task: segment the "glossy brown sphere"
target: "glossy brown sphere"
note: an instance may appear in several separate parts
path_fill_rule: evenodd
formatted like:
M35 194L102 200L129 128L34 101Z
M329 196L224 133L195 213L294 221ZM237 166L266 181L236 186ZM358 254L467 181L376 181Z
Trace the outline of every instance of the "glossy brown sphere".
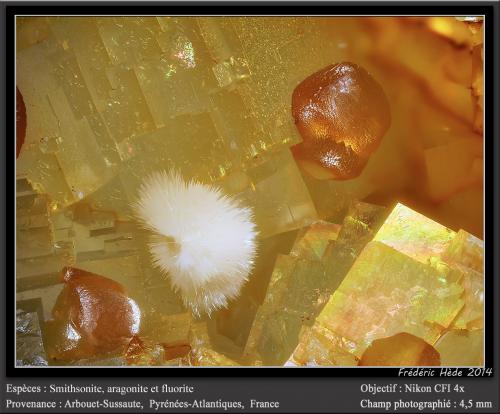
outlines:
M124 349L138 330L140 321L140 314L137 305L127 296L122 285L108 278L76 268L68 267L63 270L63 278L65 286L60 294L52 311L54 320L49 321L49 327L52 334L49 349L49 357L56 360L66 360L90 358L105 353Z
M373 151L377 148L391 121L389 104L382 88L366 70L353 63L344 62L329 66L313 74L300 83L295 89L292 96L292 113L297 127L303 139L303 143L293 148L294 155L299 159L315 163L320 167L326 169L336 179L351 179L360 174Z

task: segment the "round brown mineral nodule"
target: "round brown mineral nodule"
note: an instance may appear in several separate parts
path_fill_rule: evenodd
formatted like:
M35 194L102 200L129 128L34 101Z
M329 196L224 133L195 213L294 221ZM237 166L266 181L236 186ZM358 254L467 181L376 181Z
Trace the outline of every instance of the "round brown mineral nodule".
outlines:
M421 338L405 332L402 332L395 335L385 338L374 340L370 346L364 352L358 364L360 366L440 366L440 354L436 349Z
M68 267L63 269L62 275L65 286L60 294L52 311L53 319L48 322L49 337L48 350L49 358L57 360L67 360L91 358L101 354L125 349L133 336L137 334L140 322L140 313L136 303L128 297L122 285L108 278L76 268Z
M378 146L391 121L389 103L381 86L364 68L352 63L344 62L329 66L313 74L300 83L295 89L292 96L292 113L297 127L303 139L303 142L292 149L297 160L316 165L307 170L318 178L350 179L360 175L370 156ZM326 170L327 173L321 176L320 169Z

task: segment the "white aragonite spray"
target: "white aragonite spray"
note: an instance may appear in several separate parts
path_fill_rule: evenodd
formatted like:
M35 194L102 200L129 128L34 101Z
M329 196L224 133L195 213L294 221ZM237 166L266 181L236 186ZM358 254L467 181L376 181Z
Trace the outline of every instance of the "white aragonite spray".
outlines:
M149 246L154 264L169 277L174 289L179 292L185 304L197 317L228 305L228 301L238 296L253 267L256 250L256 230L251 209L241 206L235 199L225 195L218 188L195 181L185 181L177 171L163 172L154 173L145 179L139 190L139 198L133 206L135 213L145 228L153 232Z

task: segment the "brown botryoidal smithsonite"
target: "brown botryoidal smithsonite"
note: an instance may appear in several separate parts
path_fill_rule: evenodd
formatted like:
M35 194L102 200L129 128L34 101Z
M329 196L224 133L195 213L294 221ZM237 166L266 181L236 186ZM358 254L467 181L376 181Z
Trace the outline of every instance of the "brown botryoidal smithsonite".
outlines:
M440 354L435 348L422 339L414 335L404 332L389 337L376 340L365 350L358 364L360 366L440 366Z
M72 267L65 267L62 272L62 276L65 286L60 294L52 311L53 319L48 322L49 335L48 352L50 358L54 361L91 358L96 355L110 352L124 350L133 336L137 334L140 322L140 313L137 304L129 298L121 284L108 278L96 274Z
M391 121L389 103L381 86L365 69L353 63L343 62L322 69L303 80L295 89L292 96L292 113L297 127L304 141L292 148L295 156L304 169L317 178L331 178L341 180L354 178L361 173L370 156L378 146Z
M25 139L27 123L26 114L26 109L22 94L16 86L16 158L18 157Z

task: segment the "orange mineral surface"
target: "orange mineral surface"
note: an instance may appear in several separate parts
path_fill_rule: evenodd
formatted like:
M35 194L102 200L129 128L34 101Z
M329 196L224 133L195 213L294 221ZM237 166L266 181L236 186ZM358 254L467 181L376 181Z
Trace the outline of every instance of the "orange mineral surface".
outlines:
M50 358L57 360L66 360L82 358L89 358L95 355L120 350L124 350L126 346L139 329L140 321L140 312L135 302L129 298L120 284L112 280L99 275L67 266L63 271L63 278L65 285L53 309L53 319L48 322L48 329L51 333L48 345Z
M345 62L326 67L308 77L295 88L292 97L292 113L297 127L304 141L294 148L294 153L299 160L303 160L302 166L319 179L322 175L318 166L322 167L324 176L342 180L354 178L360 174L372 152L377 148L391 121L389 104L382 88L372 76L363 68L353 63Z
M358 364L360 366L440 366L440 355L433 347L419 337L403 332L387 338L377 339L365 350Z

